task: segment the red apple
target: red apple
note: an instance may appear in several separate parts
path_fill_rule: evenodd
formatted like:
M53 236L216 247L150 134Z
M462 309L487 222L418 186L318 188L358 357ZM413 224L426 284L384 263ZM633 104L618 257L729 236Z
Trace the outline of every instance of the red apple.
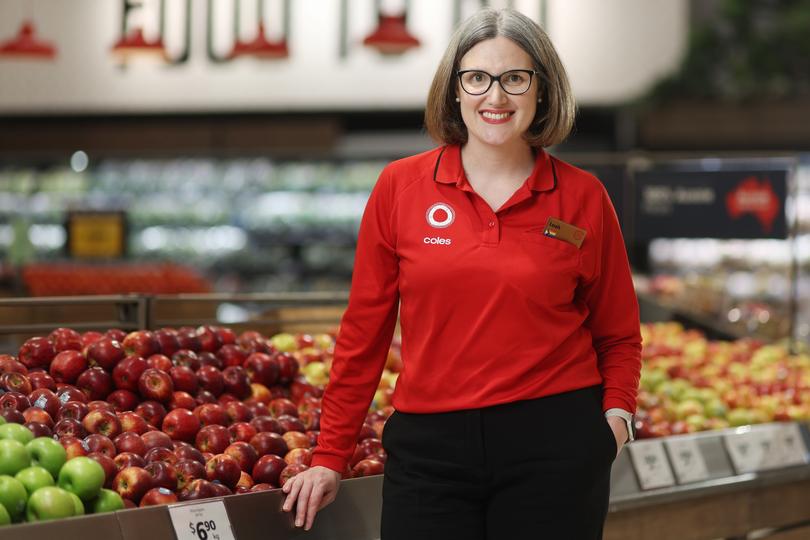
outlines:
M308 469L310 467L302 463L297 463L293 464L289 464L285 469L283 469L279 477L279 486L283 486L289 479L302 472Z
M250 488L250 492L268 491L269 490L275 489L276 487L270 484L266 483L256 483Z
M299 371L299 364L291 354L284 352L278 353L276 357L279 364L280 369L278 382L282 384L290 384L298 373Z
M121 343L128 333L122 329L114 328L112 329L108 329L103 335L103 337L107 337L115 340Z
M242 493L250 491L254 484L253 480L250 474L249 474L243 470L241 473L239 481L237 483L235 490L238 493Z
M260 457L269 454L277 455L282 457L288 453L289 449L286 442L280 434L272 432L260 432L251 439L250 443L256 450Z
M221 370L225 367L222 361L213 353L205 351L197 353L199 361L199 365L198 369L203 366L211 366Z
M147 464L156 461L164 461L172 464L176 463L178 459L173 450L160 446L158 446L147 450L144 458Z
M116 412L132 411L140 402L138 395L129 390L122 389L118 389L109 394L106 401L111 404L113 408Z
M78 401L69 401L63 405L62 405L56 419L58 421L67 418L73 418L81 421L85 417L89 410L86 404Z
M162 423L162 429L171 439L186 441L193 441L201 427L200 421L190 410L182 408L177 408L168 412Z
M11 409L21 412L31 407L31 402L27 395L19 392L10 391L0 396L0 409Z
M26 422L36 422L44 424L51 428L54 426L54 422L51 416L43 409L36 407L31 407L23 411L23 416Z
M200 389L195 396L195 400L197 403L199 405L207 403L218 403L216 397L210 392L204 389Z
M164 461L152 461L146 465L145 469L152 477L153 486L160 487L173 491L178 490L178 475L173 465Z
M147 422L143 417L132 411L127 411L118 414L121 425L122 432L132 432L140 435L146 432L148 428Z
M297 406L290 400L285 398L277 398L270 401L269 408L271 415L277 418L283 415L287 415L295 417L299 415Z
M121 497L132 500L134 502L138 503L146 492L152 488L152 477L144 468L138 467L126 467L117 473L112 484L112 489L118 493Z
M88 331L81 334L82 340L82 350L86 349L90 345L95 342L104 337L102 333L95 331Z
M24 342L18 353L18 361L24 365L27 369L40 368L47 369L50 363L56 354L53 344L45 337L33 337Z
M52 418L57 416L62 404L56 394L45 388L39 388L41 389L33 390L28 396L32 407L37 407L45 410Z
M56 391L56 382L46 371L33 371L28 374L29 380L33 389L46 388L52 391Z
M239 366L226 367L222 372L225 388L225 392L230 393L240 400L251 396L250 380L244 368Z
M318 445L318 440L320 432L319 430L308 430L304 433L306 434L308 438L310 443L310 447L313 448Z
M33 389L32 385L27 375L15 372L7 372L0 375L0 390L16 392L26 395L30 394Z
M62 445L66 452L66 459L68 461L75 457L81 456L85 456L89 453L85 442L77 437L69 436L64 436L59 439L60 444Z
M127 356L116 364L112 371L113 380L116 388L121 389L129 390L134 392L138 390L138 382L143 372L148 368L147 361L143 358L139 356Z
M126 355L125 351L120 342L109 337L103 337L86 348L86 353L87 363L93 367L99 367L109 372L113 370L114 368Z
M180 347L177 337L177 333L176 330L169 328L162 328L155 331L154 334L159 344L161 354L171 357Z
M156 426L161 425L162 422L167 412L164 406L160 403L156 401L144 401L135 408L134 412L146 420L147 423Z
M180 349L188 349L196 352L201 350L201 345L195 329L190 327L182 327L177 330L177 334L178 344Z
M301 463L308 466L311 464L312 454L312 450L308 448L293 448L284 456L284 460L289 464Z
M140 436L145 444L147 451L153 448L160 447L166 448L173 451L173 445L170 437L166 433L159 431L148 431Z
M169 372L176 390L186 392L190 394L194 394L198 391L199 387L197 376L190 367L180 365L176 365L171 368Z
M158 369L150 368L143 372L139 380L139 390L142 397L147 400L154 400L160 402L167 403L171 399L174 389L171 377L165 372Z
M114 478L118 471L112 458L104 454L96 452L91 452L86 456L94 460L101 465L105 473L105 480L104 487L111 486Z
M367 438L377 438L377 434L371 425L367 423L364 423L358 436L358 442L359 442Z
M242 366L245 362L247 355L242 348L235 344L228 344L222 346L216 353L217 358L221 361L224 367L237 366Z
M223 345L236 344L236 335L233 330L227 327L216 326L212 327L219 336L220 340Z
M299 418L304 424L307 430L320 430L320 423L321 411L318 409L312 409L300 413Z
M128 452L143 456L146 452L146 446L139 434L134 432L123 432L116 437L113 441L117 453Z
M376 458L366 458L357 463L352 469L353 477L362 477L382 474L384 470L384 464Z
M193 372L197 371L201 366L200 360L197 354L193 351L186 349L180 349L173 354L171 360L174 367L182 367L190 369Z
M23 425L31 431L35 438L42 437L46 437L51 438L53 433L52 427L40 422L31 421L24 424Z
M193 446L187 444L185 445L176 447L174 451L175 455L177 456L178 460L188 459L199 462L200 464L204 464L205 462L201 452Z
M0 416L8 423L16 423L23 424L25 421L22 413L15 408L0 408Z
M196 333L200 342L200 351L216 352L222 345L221 339L218 333L211 326L201 326L197 328Z
M174 466L177 475L178 489L182 490L195 479L206 479L206 472L204 464L194 460L186 459L180 459Z
M300 419L293 416L287 415L282 415L277 417L279 425L284 432L291 431L298 431L302 432L306 431L306 427Z
M110 438L114 438L121 433L121 425L116 414L107 410L99 409L89 411L82 421L82 425L87 432L91 434L98 433Z
M83 403L87 403L88 401L86 394L73 385L65 385L58 387L55 392L61 403L66 403L70 401L77 401Z
M141 500L139 507L143 508L149 506L166 505L178 502L178 497L171 491L163 487L158 487L151 489L144 494Z
M116 447L110 438L97 433L93 433L85 437L84 441L89 454L94 452L103 454L113 459L117 453Z
M132 355L136 355L147 358L154 354L160 353L160 345L156 337L151 331L145 330L140 330L129 333L124 339L122 343L123 347L127 354Z
M74 383L78 377L88 366L87 361L82 353L76 350L64 350L56 355L50 365L49 372L56 382Z
M240 422L249 422L253 417L250 411L244 403L237 401L230 401L224 405L226 413L230 419L229 423Z
M254 426L258 432L263 432L268 431L283 434L284 432L276 419L271 416L256 416L249 423Z
M270 387L277 383L280 373L280 367L278 361L270 355L260 352L256 352L249 355L244 362L243 365L247 372L251 382L261 384Z
M235 396L229 393L224 393L218 397L217 402L224 406L228 403L232 401L239 401L239 399Z
M83 348L82 337L79 333L72 329L66 328L57 328L48 335L48 338L52 343L56 352L59 352L69 350L81 351Z
M146 466L146 460L141 456L131 452L120 452L113 460L117 470L120 471L128 467L140 467L142 468Z
M263 384L254 382L250 384L251 394L247 401L253 403L257 403L268 404L272 401L273 397L269 389Z
M210 452L214 454L219 454L223 452L231 442L228 429L220 425L208 425L201 428L197 434L195 439L196 447L203 452Z
M252 471L253 467L258 459L258 454L254 447L247 442L237 441L228 446L223 453L229 455L236 460L243 471Z
M249 410L253 418L260 416L270 416L269 410L266 404L259 402L253 401L249 398L245 403Z
M231 441L239 441L248 442L259 432L252 424L245 422L237 422L229 426L228 429L231 435Z
M169 410L180 408L191 410L193 410L197 405L196 399L186 392L182 391L174 391L168 405Z
M178 495L179 501L197 500L215 497L215 490L212 483L205 479L199 478L192 480Z
M206 463L206 473L208 481L218 481L231 489L234 489L239 480L241 473L241 469L236 459L229 455L225 454L216 455Z
M80 389L87 396L88 400L102 400L106 398L112 390L113 386L110 374L100 367L91 367L80 374L76 382L76 387Z
M86 432L80 420L73 418L64 418L56 422L52 430L54 435L60 438L68 436L79 438L86 436Z
M155 354L147 357L147 367L153 369L157 369L164 372L168 373L172 366L171 361L167 356L160 354Z
M211 425L227 425L230 423L230 419L222 405L216 404L204 404L195 408L194 412L199 419L202 426Z
M196 374L200 388L208 391L217 396L221 395L224 391L225 387L225 383L222 372L218 369L212 366L201 366Z
M290 450L297 448L310 448L311 446L309 438L306 434L301 432L295 431L288 431L282 435L283 438L287 445Z

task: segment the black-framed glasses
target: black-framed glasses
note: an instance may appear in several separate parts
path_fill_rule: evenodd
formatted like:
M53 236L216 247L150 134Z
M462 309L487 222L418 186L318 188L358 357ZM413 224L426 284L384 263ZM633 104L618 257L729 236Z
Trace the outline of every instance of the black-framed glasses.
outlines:
M525 93L530 89L533 76L539 73L533 70L516 69L507 71L497 75L490 74L481 70L461 70L456 73L458 77L462 88L465 92L471 95L481 95L486 93L491 87L496 80L505 92L512 95L520 95Z

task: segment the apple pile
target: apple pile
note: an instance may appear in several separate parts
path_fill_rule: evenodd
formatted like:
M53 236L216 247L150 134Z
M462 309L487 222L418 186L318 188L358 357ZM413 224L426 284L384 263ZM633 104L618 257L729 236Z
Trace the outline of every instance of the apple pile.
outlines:
M642 324L643 359L636 425L639 437L653 437L775 421L810 421L810 358L807 354L791 355L785 346L778 344L765 345L752 339L729 341L708 341L700 331L684 329L679 323Z
M224 327L204 326L125 333L119 330L81 333L62 327L43 337L30 338L20 348L17 357L0 354L0 417L8 426L20 424L38 440L55 440L64 451L69 464L80 456L99 466L104 478L99 487L119 496L125 507L146 506L278 488L289 478L309 467L319 433L321 399L335 345L333 335L278 334L268 338L251 330L238 335ZM344 478L381 473L386 457L380 442L383 425L393 409L390 404L369 412ZM7 458L0 452L0 475ZM20 520L20 514L8 512L12 521ZM60 498L51 493L48 500Z
M124 501L115 491L104 489L105 471L99 463L87 457L81 456L68 460L67 452L59 442L49 437L35 437L31 430L19 424L7 423L0 418L0 525L23 521L31 522L83 515L88 512L97 513L112 511L124 508Z

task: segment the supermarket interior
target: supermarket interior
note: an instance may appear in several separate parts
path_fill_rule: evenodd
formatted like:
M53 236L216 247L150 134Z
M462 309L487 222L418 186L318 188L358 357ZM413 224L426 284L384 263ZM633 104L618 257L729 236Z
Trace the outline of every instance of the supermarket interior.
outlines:
M425 127L425 106L432 79L455 28L484 6L515 9L540 25L548 34L567 72L577 107L572 134L546 152L599 178L612 201L625 243L641 317L642 364L632 440L612 462L605 540L809 540L810 532L810 0L121 0L0 0L0 538L219 539L285 538L380 539L383 473L387 457L381 439L402 365L403 341L397 326L379 382L335 502L320 512L311 531L294 528L278 486L309 468L318 443L322 401L352 282L358 231L370 194L387 163L436 148Z

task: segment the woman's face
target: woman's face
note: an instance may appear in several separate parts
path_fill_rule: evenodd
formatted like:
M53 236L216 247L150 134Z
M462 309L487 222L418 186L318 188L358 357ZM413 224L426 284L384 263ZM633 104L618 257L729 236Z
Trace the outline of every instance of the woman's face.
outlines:
M522 141L522 137L533 121L537 107L538 91L537 76L529 75L531 79L529 90L520 95L512 95L504 91L502 86L494 81L487 92L481 95L471 95L464 90L457 78L456 92L459 102L462 118L468 130L469 140L475 140L488 145L499 146ZM535 70L530 56L519 45L505 37L499 36L478 43L461 58L459 70L479 70L494 76L513 70ZM501 79L502 83L512 90L520 87L519 73L509 81ZM468 81L485 80L487 75L467 74Z

